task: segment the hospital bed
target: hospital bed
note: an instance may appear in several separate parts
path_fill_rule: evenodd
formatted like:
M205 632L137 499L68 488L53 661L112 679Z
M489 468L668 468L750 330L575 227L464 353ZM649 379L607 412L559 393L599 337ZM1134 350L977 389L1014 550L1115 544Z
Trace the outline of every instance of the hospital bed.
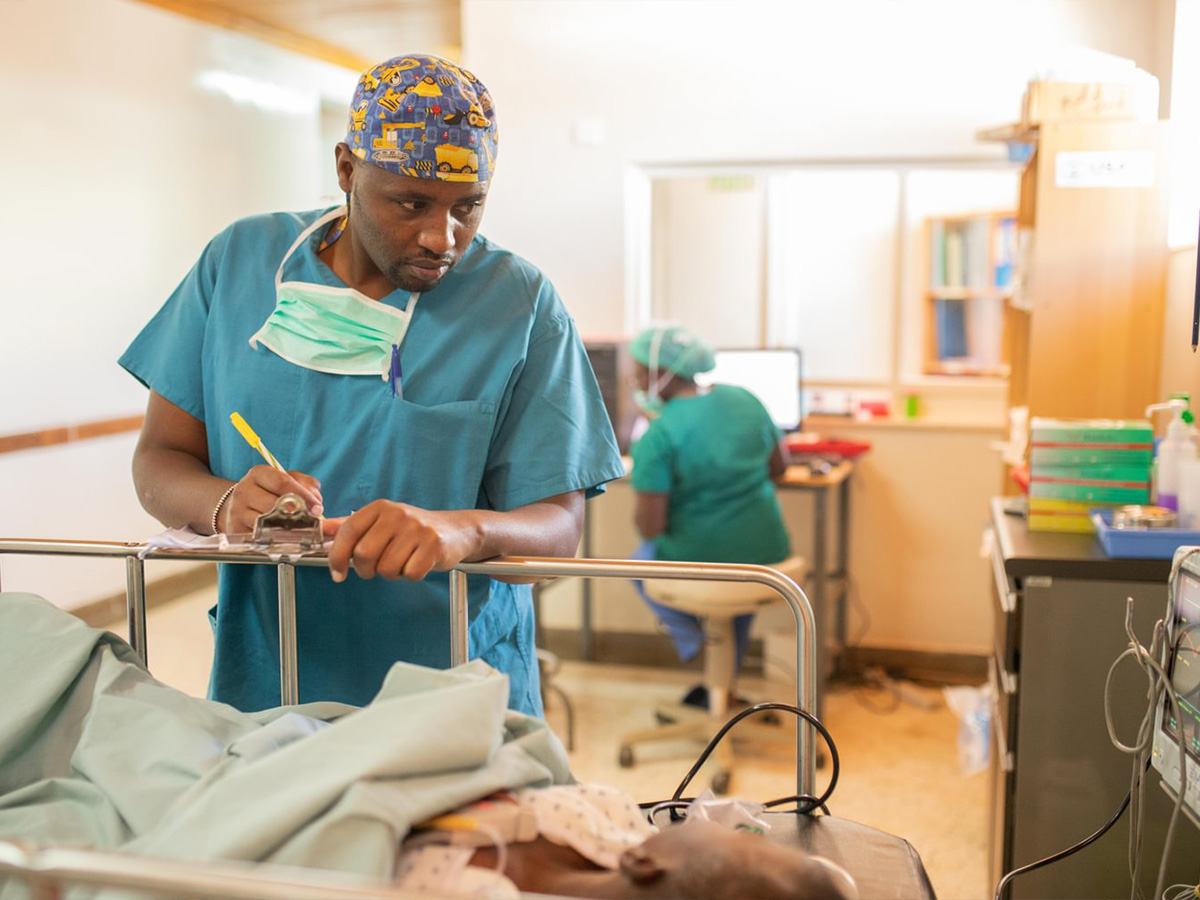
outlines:
M333 872L235 863L182 864L111 852L29 847L0 835L0 883L6 875L26 880L34 897L59 896L58 885L112 886L162 897L412 897L390 885ZM450 665L468 661L467 575L735 581L768 585L789 605L796 622L796 706L804 710L816 709L816 639L812 608L800 587L770 567L728 564L588 559L502 558L485 562L461 564L449 573ZM156 549L143 543L0 538L0 555L17 554L115 558L125 561L129 643L144 663L148 663L144 564L146 560L208 561L229 564L273 565L277 568L281 706L298 703L295 570L297 566L328 567L324 551L281 552L246 546L229 549ZM789 812L771 812L772 838L838 862L856 878L862 898L932 898L934 894L919 857L907 841L847 820ZM796 717L796 796L811 797L815 794L815 725Z

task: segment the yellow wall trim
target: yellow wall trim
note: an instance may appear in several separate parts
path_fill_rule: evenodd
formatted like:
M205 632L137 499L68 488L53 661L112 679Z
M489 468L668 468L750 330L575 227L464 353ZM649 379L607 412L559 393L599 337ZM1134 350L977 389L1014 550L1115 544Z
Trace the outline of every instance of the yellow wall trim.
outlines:
M291 30L246 13L220 0L136 0L143 3L253 37L298 53L338 65L359 73L369 69L373 62L339 46L321 40L304 33Z

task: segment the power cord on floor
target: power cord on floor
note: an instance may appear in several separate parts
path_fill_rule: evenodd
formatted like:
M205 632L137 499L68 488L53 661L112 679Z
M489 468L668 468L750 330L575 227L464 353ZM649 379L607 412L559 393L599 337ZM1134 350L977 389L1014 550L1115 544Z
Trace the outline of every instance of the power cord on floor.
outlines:
M877 702L861 691L856 690L854 696L856 703L871 712L881 715L892 714L905 704L927 711L939 708L942 703L941 699L927 696L918 689L916 683L908 679L902 679L891 676L882 666L867 666L860 673L839 673L837 680L840 686L867 690L886 695L883 702Z
M817 717L794 705L775 702L764 702L749 707L730 718L710 740L669 800L640 802L639 809L648 810L648 818L653 825L657 813L669 810L673 821L684 818L679 811L686 809L695 798L683 797L683 793L727 733L742 720L754 714L775 710L790 713L812 724L820 734L829 750L831 765L830 781L825 790L819 797L808 795L793 795L779 798L763 803L764 808L772 808L790 803L796 803L795 813L808 814L819 808L828 816L827 801L836 788L840 771L840 760L836 745L828 731Z

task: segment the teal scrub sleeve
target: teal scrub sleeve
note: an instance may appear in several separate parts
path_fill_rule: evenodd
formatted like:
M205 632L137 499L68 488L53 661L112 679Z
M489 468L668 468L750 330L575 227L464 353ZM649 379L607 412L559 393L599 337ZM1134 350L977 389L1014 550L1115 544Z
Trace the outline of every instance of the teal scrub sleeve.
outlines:
M552 288L546 286L537 302L552 311L532 331L526 357L500 410L483 477L483 490L492 509L506 511L566 492L585 490L590 497L600 492L603 483L622 477L624 473L610 420L581 340Z
M203 366L203 350L211 297L215 288L220 260L228 232L224 232L209 243L199 259L168 299L120 357L118 363L145 386L201 421L205 418Z
M672 451L663 428L655 428L653 423L632 449L633 463L631 482L636 491L651 493L670 493L672 485L673 459Z

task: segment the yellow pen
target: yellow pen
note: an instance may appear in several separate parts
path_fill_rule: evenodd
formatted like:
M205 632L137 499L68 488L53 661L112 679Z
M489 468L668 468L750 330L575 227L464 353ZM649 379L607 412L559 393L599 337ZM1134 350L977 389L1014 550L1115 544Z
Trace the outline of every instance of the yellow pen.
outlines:
M230 414L230 421L247 442L260 453L269 465L280 472L286 472L284 468L268 449L259 437L239 413L235 411Z

